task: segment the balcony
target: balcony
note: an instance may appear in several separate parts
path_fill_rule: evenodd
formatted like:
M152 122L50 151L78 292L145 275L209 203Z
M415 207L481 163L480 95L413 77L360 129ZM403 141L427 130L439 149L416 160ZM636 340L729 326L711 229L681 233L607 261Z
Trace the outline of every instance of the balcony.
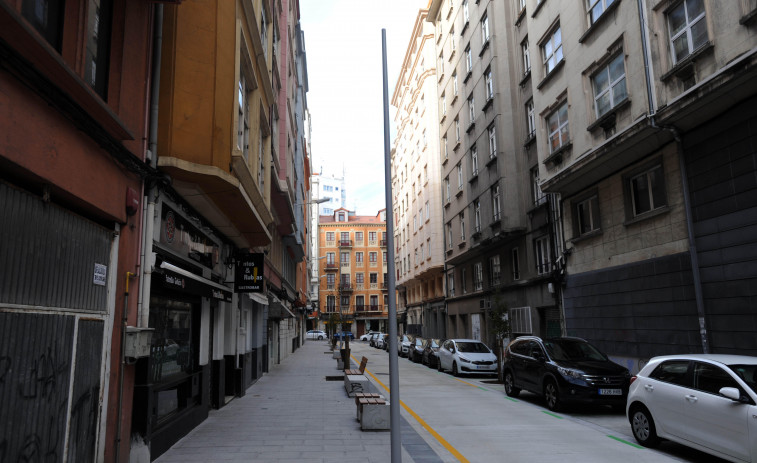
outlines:
M388 283L382 283L381 286L381 290L384 291L388 291Z
M339 290L342 292L352 292L353 290L353 286L349 283L340 283L339 286Z
M339 247L342 248L349 248L353 247L353 241L351 240L339 240Z
M365 317L382 317L386 315L384 311L384 305L355 305L355 312L356 316Z
M387 247L387 240L385 239L381 240L380 241L380 247Z
M339 270L339 264L335 263L326 263L324 266L324 270L327 272L334 272Z

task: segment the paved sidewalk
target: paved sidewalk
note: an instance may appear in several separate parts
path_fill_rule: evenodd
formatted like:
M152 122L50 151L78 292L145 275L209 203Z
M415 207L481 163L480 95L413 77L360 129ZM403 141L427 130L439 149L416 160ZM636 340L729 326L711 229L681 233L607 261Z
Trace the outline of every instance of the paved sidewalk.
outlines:
M244 397L235 399L220 410L212 410L208 418L158 459L155 463L168 463L194 461L211 462L341 462L355 462L378 463L390 462L391 444L390 431L362 432L356 417L354 399L348 398L342 381L327 381L326 376L340 376L327 342L311 340L266 374L248 389ZM402 419L402 462L441 462L437 455L404 419Z

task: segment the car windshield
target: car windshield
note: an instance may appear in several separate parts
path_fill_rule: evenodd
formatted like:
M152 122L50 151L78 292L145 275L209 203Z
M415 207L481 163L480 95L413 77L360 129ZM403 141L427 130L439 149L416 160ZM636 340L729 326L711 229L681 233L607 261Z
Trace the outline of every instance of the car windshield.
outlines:
M441 342L439 339L431 339L430 343L431 341L430 347L434 348L438 348L440 346Z
M757 365L729 365L729 368L737 374L756 394L757 392Z
M571 339L557 339L544 341L544 345L550 358L557 361L603 361L607 360L606 356L589 343L581 340Z
M486 345L482 343L478 342L460 342L456 344L460 352L476 353L489 353L490 351Z

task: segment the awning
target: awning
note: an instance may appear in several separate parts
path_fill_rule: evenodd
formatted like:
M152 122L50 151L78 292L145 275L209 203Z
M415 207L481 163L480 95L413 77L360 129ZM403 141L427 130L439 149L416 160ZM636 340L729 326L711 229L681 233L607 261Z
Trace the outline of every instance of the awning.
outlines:
M159 276L159 282L165 287L208 298L231 302L233 293L230 288L176 266L164 261L160 263L160 268L164 270Z
M268 319L275 319L279 320L287 318L294 318L295 316L282 302L279 298L269 293L269 298Z
M269 301L267 297L260 293L246 293L250 298L250 299L259 304L264 305L268 305Z

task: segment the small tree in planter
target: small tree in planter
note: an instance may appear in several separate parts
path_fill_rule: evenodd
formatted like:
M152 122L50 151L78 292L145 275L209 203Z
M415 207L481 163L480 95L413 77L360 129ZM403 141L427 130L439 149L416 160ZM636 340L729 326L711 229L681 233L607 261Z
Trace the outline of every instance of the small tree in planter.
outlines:
M336 328L341 322L341 317L339 313L331 313L328 320L327 327L327 333L331 341L332 351L336 345L336 337L335 339Z
M501 294L497 293L494 298L491 311L488 312L489 316L489 321L492 331L496 337L496 345L495 352L497 357L498 369L498 380L503 382L502 373L502 351L504 343L508 343L511 335L509 316L509 309Z

